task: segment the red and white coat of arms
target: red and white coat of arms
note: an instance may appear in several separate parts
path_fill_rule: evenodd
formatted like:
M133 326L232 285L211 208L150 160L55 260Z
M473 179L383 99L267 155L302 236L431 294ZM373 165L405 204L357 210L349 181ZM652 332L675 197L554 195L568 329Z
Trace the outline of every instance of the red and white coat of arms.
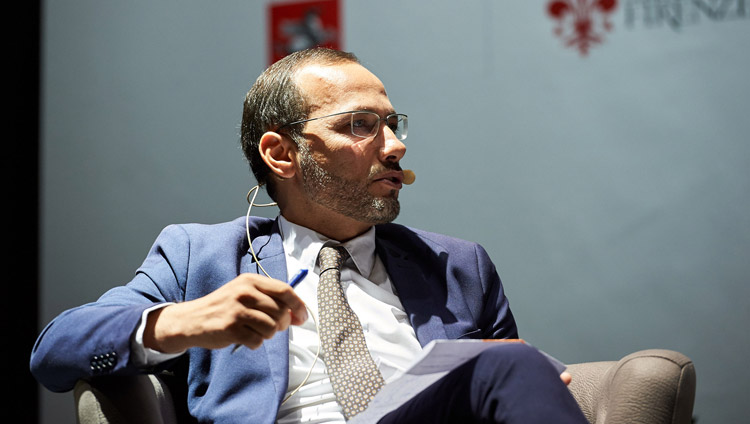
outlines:
M578 49L581 55L587 55L589 50L592 45L601 43L605 32L611 31L613 26L608 16L617 8L617 0L554 0L548 2L547 9L548 14L558 22L553 32L563 40L566 46Z

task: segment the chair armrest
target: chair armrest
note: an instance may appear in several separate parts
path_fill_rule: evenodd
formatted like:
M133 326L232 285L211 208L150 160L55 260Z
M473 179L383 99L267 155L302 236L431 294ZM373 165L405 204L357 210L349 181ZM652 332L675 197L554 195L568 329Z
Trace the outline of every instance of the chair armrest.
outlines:
M654 349L635 352L617 361L584 363L569 365L568 372L574 377L569 387L588 420L594 424L626 423L687 424L691 422L695 395L696 381L695 369L691 360L680 353L668 350Z
M83 380L78 381L74 389L75 406L79 424L121 424L132 423L155 424L177 424L177 420L174 403L168 387L157 375L136 375L134 376L111 376L87 381Z

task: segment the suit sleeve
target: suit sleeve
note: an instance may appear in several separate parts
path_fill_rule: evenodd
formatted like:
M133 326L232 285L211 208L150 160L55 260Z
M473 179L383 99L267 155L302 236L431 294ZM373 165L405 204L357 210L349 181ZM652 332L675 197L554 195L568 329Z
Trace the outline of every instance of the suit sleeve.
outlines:
M484 308L479 319L479 325L483 332L483 337L489 339L514 339L519 337L515 320L512 313L499 276L493 263L484 249L479 245L475 245L475 251L477 258L477 266L481 282L485 295Z
M32 351L30 364L31 372L40 383L52 391L59 392L71 390L79 379L86 379L98 376L119 374L124 375L154 371L134 366L131 354L131 338L139 325L143 311L156 304L166 302L178 302L183 300L190 252L190 242L184 230L177 225L165 228L155 242L142 266L138 270L133 280L124 286L113 288L103 295L95 302L65 311L48 324L37 339Z

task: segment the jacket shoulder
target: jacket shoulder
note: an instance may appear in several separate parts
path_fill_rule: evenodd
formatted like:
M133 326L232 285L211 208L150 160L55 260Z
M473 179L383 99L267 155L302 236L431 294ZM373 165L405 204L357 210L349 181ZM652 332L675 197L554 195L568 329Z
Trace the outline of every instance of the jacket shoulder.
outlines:
M453 251L472 250L479 246L477 243L470 241L438 233L419 229L413 227L392 223L376 225L376 234L378 238L399 245L406 246L414 244L426 244L430 246L435 250Z
M172 224L165 227L160 234L159 239L178 239L187 238L192 243L220 244L225 243L234 243L246 238L248 227L253 237L258 235L270 233L275 221L269 218L253 217L247 222L245 217L240 217L230 221L210 224L200 223L192 223Z

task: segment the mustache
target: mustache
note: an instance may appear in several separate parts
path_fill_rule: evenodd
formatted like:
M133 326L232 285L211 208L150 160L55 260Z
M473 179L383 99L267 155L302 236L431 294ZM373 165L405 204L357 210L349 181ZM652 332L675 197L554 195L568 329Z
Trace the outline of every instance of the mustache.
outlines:
M389 171L403 171L399 163L388 162L379 166L371 168L369 175L369 178L372 178L382 173Z

